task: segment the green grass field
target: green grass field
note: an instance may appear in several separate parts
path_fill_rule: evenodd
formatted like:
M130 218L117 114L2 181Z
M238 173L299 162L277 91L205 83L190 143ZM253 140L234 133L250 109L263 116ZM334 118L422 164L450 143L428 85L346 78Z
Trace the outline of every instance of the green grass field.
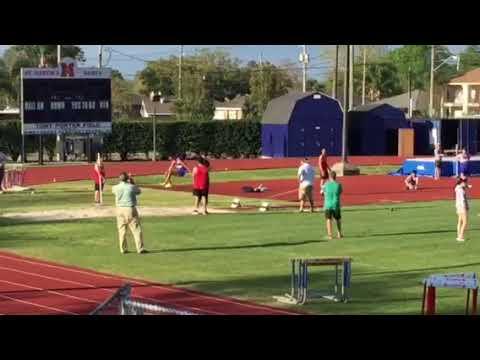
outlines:
M345 239L329 241L324 240L325 232L323 214L299 214L287 211L282 212L226 214L208 216L147 217L143 219L146 246L153 252L144 256L119 254L114 219L40 222L14 220L0 217L0 249L17 253L98 270L182 286L212 293L227 295L271 305L288 307L274 302L271 296L284 294L290 287L289 261L291 257L307 257L338 255L353 256L352 301L344 305L319 299L301 307L289 307L318 314L419 314L422 292L421 280L429 274L447 272L480 271L478 235L479 230L476 213L477 201L472 202L471 222L466 244L458 244L455 240L456 217L451 202L436 202L395 205L393 209L389 206L363 206L345 208L343 212ZM91 182L76 182L43 186L39 187L35 194L0 194L3 212L28 211L92 206ZM191 194L146 189L140 200L140 206L190 206ZM440 289L438 309L440 313L461 314L464 309L464 291ZM215 196L211 206L228 207L231 197ZM318 281L327 281L331 274L331 269L315 272ZM265 176L265 171L254 171L251 178ZM236 180L235 172L229 172L230 179ZM106 203L112 203L112 197L107 194ZM144 183L151 182L151 178L139 179ZM239 177L245 176L244 172L238 172Z

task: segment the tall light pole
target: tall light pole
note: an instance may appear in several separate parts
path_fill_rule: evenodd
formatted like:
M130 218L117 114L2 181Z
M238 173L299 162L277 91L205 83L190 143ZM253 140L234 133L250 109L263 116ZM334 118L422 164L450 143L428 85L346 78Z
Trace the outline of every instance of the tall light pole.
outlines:
M367 57L366 47L364 47L363 50L363 70L362 89L362 105L365 105L365 101L366 81L366 55Z
M309 59L307 51L307 47L306 45L302 45L302 53L300 53L299 58L299 59L302 64L303 75L302 80L302 91L305 92L306 92L307 71L307 65L309 61Z
M344 108L343 115L342 138L342 163L347 163L347 130L348 114L350 107L349 89L350 87L350 52L351 50L350 45L347 45L346 54L346 65L344 75L344 102L343 106Z
M335 63L334 68L333 81L332 96L335 100L337 96L337 85L338 67L338 63L339 49L339 45L335 45Z
M98 60L99 62L98 67L101 68L102 68L103 49L104 46L103 45L99 45L98 52Z
M349 45L349 106L348 110L350 111L353 107L354 103L353 98L353 86L354 78L353 80L354 68L354 45Z
M178 90L178 98L181 99L182 97L182 70L183 52L183 45L180 45L179 65L179 79Z
M159 90L158 92L152 91L150 94L150 98L153 103L154 107L153 115L152 128L152 132L153 152L152 161L155 162L156 160L156 125L157 105L155 105L161 101L161 93Z
M57 45L57 65L59 66L61 62L62 52L62 45Z
M429 117L432 118L433 116L433 102L434 82L434 69L435 49L435 45L431 45L431 57L430 78L430 84L429 105Z

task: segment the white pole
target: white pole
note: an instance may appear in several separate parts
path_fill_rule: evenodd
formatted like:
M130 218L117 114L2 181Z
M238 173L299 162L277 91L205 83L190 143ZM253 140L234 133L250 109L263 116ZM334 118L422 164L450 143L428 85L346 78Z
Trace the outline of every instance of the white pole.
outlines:
M367 57L366 51L366 47L364 47L363 52L363 71L362 90L362 105L365 105L365 99L366 81L366 55Z
M62 45L57 45L57 65L59 66L61 62L61 56L62 56L61 52L62 48L61 50Z
M306 90L307 70L308 57L307 52L306 45L302 45L302 55L303 73L302 86L302 90L305 94Z
M99 170L98 177L99 175L99 186L100 204L103 204L103 185L102 176L100 170L101 169L97 169ZM100 153L97 153L97 164L99 163L100 157Z

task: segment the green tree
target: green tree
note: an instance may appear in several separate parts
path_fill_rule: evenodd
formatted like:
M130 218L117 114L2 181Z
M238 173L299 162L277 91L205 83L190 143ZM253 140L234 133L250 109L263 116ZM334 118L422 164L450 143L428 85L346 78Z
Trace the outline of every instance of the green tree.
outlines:
M324 83L320 83L318 80L314 79L308 79L306 85L307 92L308 91L315 91L325 93L326 91L326 84Z
M267 62L261 66L257 64L255 68L251 70L250 85L250 95L244 109L246 119L258 119L262 117L269 101L279 96L286 94L290 89L294 88L294 79L284 70L279 68L272 64Z
M467 72L473 69L480 68L480 45L468 45L465 49L460 55L460 72L463 73Z
M391 63L384 62L380 59L378 63L371 63L366 66L365 77L365 90L367 102L375 101L397 95L403 92L400 82L398 71L395 65ZM354 74L354 92L359 95L362 93L363 77L363 66L358 65L355 69Z

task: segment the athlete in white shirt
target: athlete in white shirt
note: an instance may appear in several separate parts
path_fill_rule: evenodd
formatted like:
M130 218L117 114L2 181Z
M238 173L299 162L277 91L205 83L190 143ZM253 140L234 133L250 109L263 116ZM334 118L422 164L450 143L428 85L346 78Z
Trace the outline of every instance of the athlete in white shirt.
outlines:
M310 211L314 212L313 187L315 179L315 171L314 167L309 164L307 158L301 161L301 164L298 170L297 176L299 181L299 197L300 205L299 212L303 212L306 199L308 199L311 207Z
M459 177L456 182L455 191L455 201L456 211L458 216L457 231L457 241L462 242L464 241L464 236L465 230L467 226L468 221L468 217L469 205L466 193L467 188L469 188L472 186L467 185L467 180L463 177Z

